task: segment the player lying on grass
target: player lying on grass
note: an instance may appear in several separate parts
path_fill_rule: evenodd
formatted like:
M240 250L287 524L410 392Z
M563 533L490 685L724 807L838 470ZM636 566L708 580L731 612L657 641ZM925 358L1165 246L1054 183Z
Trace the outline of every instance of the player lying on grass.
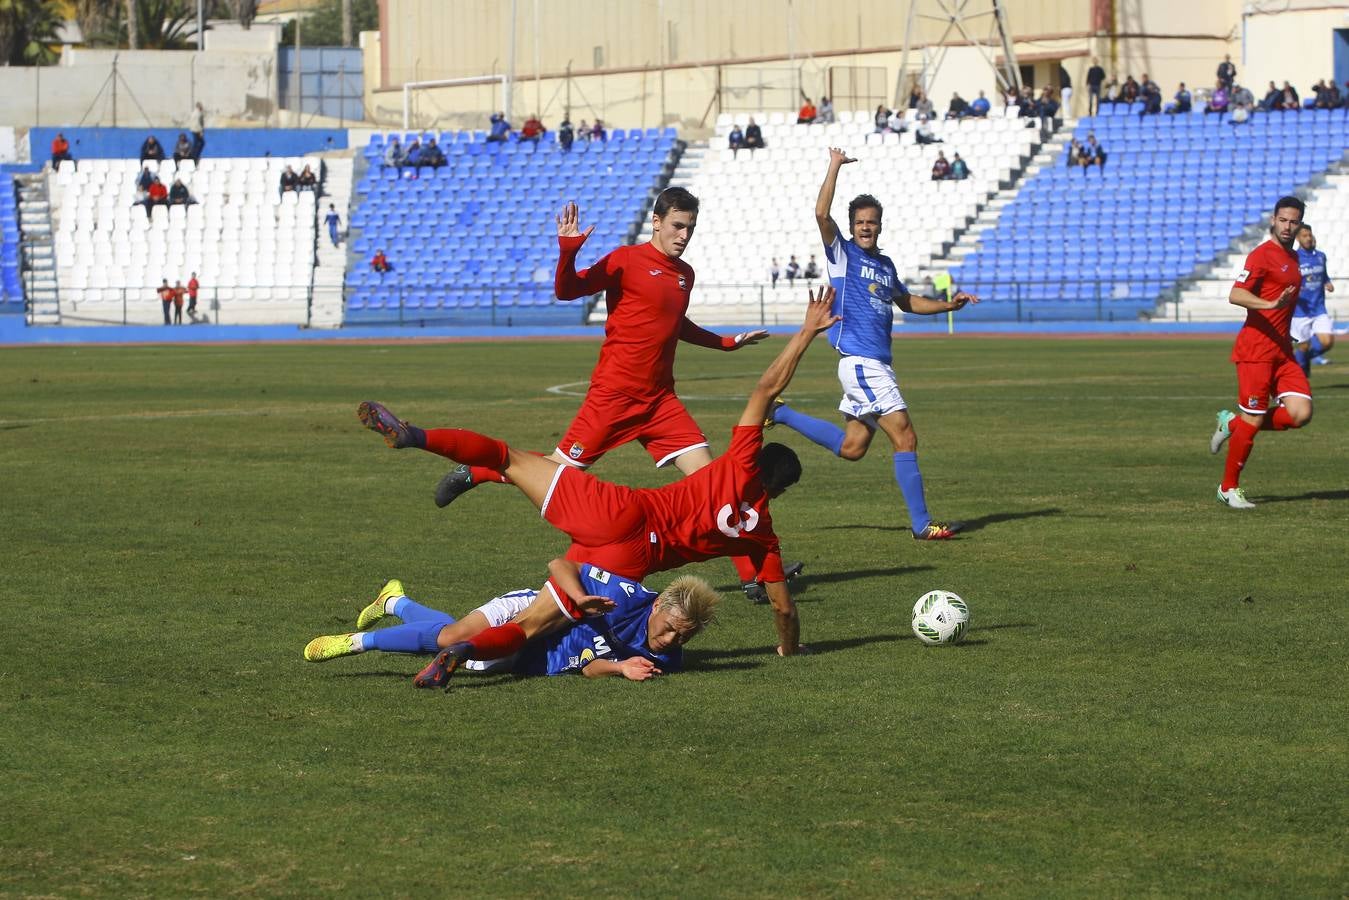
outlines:
M396 449L416 447L465 463L500 470L540 511L543 517L573 540L566 559L589 562L625 578L639 581L650 573L722 556L742 557L754 571L748 574L764 583L774 610L779 655L790 655L799 651L799 616L782 571L778 539L773 529L767 503L800 479L800 462L793 450L780 444L762 444L763 421L770 404L788 384L813 338L838 320L830 311L834 292L825 286L809 299L804 324L759 380L734 430L727 452L702 469L680 481L655 489L634 489L601 481L588 473L527 452L516 450L493 438L462 429L423 430L400 420L379 403L364 402L357 410L361 421ZM530 638L583 616L576 603L578 584L555 584L559 572L553 571L554 589L541 595L514 620L447 648L437 659L450 673L465 659L491 660L516 652Z
M713 621L719 597L707 583L695 576L681 576L660 594L594 566L556 559L549 568L567 572L558 580L571 581L584 595L573 599L586 616L571 626L527 644L515 655L488 661L469 661L464 668L486 672L511 672L522 675L558 675L578 671L591 678L617 675L637 682L682 669L682 646ZM399 580L390 580L375 600L361 611L357 620L357 632L316 637L304 649L305 660L319 662L373 650L401 653L433 653L513 620L541 594L555 590L553 577L542 591L522 589L500 595L460 619L410 600ZM431 664L413 680L417 687L446 687L450 672L442 665ZM375 631L365 630L387 617L397 617L404 623Z

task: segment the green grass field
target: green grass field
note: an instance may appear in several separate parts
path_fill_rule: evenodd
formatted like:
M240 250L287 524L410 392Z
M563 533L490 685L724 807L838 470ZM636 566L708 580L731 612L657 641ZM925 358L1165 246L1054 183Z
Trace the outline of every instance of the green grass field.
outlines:
M1 664L0 894L19 896L734 896L1344 896L1349 889L1346 604L1349 582L1349 362L1315 370L1316 422L1301 433L1261 434L1243 482L1260 508L1240 514L1214 502L1222 462L1206 451L1214 414L1236 391L1226 340L1028 340L931 337L897 341L897 367L916 422L932 511L970 524L958 542L912 542L885 448L849 465L780 427L772 434L800 451L806 474L773 508L788 556L808 563L797 590L810 657L776 659L770 611L745 603L728 560L693 567L725 592L721 621L690 646L688 672L649 683L458 676L448 695L411 688L420 658L372 653L315 666L299 655L309 637L346 630L388 577L401 577L413 597L459 615L507 588L534 587L565 542L511 488L483 487L441 511L430 500L446 461L414 451L393 453L355 421L356 403L378 398L416 423L465 425L548 450L570 419L596 353L594 342L9 349L0 354L0 463L5 470L2 597L10 638ZM773 348L730 354L681 349L681 393L719 450ZM961 593L974 615L965 646L925 649L908 630L913 600L937 586ZM838 397L830 348L818 341L788 394L800 408L830 416ZM670 479L630 445L596 467L609 480L652 486Z

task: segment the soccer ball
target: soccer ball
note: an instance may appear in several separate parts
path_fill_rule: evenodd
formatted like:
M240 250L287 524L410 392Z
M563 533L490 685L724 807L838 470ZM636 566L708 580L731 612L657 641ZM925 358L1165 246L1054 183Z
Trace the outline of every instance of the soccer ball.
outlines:
M920 597L913 607L912 630L918 639L926 645L954 644L963 640L969 621L969 609L965 602L955 593L944 590L933 590Z

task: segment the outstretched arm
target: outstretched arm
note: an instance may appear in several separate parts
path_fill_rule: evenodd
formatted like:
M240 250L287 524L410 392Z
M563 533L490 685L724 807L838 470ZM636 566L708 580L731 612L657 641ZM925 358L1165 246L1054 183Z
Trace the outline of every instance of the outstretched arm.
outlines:
M750 397L738 425L761 425L772 403L791 381L797 366L815 336L839 321L841 317L832 314L832 306L835 292L831 286L824 286L810 294L804 322L800 328L761 377Z
M579 229L579 211L577 205L573 202L568 204L556 218L559 243L559 258L555 275L555 296L560 300L573 300L599 293L611 286L615 273L611 270L610 256L606 256L588 269L577 271L575 267L575 259L581 247L593 231L593 224L582 233Z
M744 332L731 336L723 337L700 327L685 317L682 322L679 334L680 340L700 346L728 351L757 343L768 337L768 332L763 330Z
M905 294L893 302L905 313L927 315L959 310L968 304L980 302L978 297L958 290L953 297L949 300L918 295Z
M830 147L830 156L829 167L817 197L815 212L815 216L822 240L826 247L831 246L839 235L838 227L830 215L839 171L843 165L855 162L855 158L848 157L842 149Z
M639 655L622 660L594 659L580 670L586 678L597 678L611 676L621 676L632 681L643 681L664 673L651 661Z

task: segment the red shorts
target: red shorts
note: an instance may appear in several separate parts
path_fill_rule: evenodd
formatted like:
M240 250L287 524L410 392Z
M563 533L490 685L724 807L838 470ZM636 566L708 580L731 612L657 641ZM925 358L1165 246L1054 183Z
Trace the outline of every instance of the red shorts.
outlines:
M579 466L588 467L609 451L634 440L639 441L660 468L689 450L708 446L705 436L673 391L668 391L651 400L641 400L593 386L587 393L581 407L558 446L560 453Z
M1268 412L1270 397L1281 398L1285 396L1301 396L1310 399L1312 395L1307 377L1295 360L1285 357L1267 361L1235 363L1238 377L1238 407L1243 412L1259 415Z
M588 562L621 576L640 580L649 573L657 547L647 526L645 509L637 499L633 488L602 481L586 472L560 465L541 507L542 518L571 537L573 543L565 556L572 561Z

